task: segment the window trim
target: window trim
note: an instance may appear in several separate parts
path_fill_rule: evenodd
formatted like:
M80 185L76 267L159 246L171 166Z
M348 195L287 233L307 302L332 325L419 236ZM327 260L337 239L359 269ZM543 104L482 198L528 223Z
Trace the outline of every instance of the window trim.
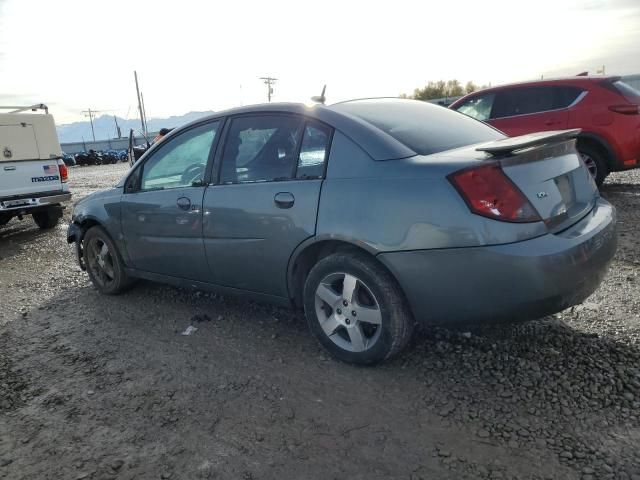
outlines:
M293 112L270 111L260 112L245 112L227 116L225 120L224 128L221 132L221 138L217 145L215 158L213 160L212 173L208 183L209 186L226 185L240 185L258 183L281 183L291 181L304 180L296 178L299 159L299 155L306 126L309 122L318 124L329 130L328 147L325 153L323 174L320 180L325 179L327 170L329 155L335 129L330 125L318 119L297 113ZM243 182L221 183L221 170L224 151L229 138L229 133L232 124L235 119L249 117L266 117L272 117L276 116L287 117L292 117L301 120L303 127L297 140L296 151L296 159L291 179L275 181Z
M163 147L169 143L179 138L183 135L195 129L203 127L217 122L221 125L217 129L212 142L205 167L202 186L208 185L208 177L211 172L211 166L214 155L218 148L221 133L226 123L226 117L217 117L213 119L209 118L204 121L199 122L184 129L171 136L165 145L159 145L150 155L146 156L140 164L128 174L127 178L124 183L123 194L141 193L163 191L163 189L149 189L143 190L141 187L142 177L145 164L159 154L157 153L163 151ZM133 189L129 189L130 183L134 181L136 183ZM183 186L175 188L188 188L191 186ZM166 189L169 191L176 189Z

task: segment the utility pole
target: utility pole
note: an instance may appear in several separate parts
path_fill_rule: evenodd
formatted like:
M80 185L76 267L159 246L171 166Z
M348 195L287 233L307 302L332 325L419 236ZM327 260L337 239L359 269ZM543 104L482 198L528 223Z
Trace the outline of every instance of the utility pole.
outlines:
M80 112L86 117L88 116L90 120L91 127L93 139L94 143L96 141L93 122L93 117L96 113L100 113L100 111L92 110L89 108L88 110Z
M145 134L148 134L148 129L146 111L146 107L144 101L143 93L141 90L140 94L144 119L144 128Z
M142 128L142 132L146 135L146 127L144 119L144 111L142 105L140 90L139 89L137 73L138 72L134 71L134 75L136 87L138 104L138 108L140 116L141 124Z
M117 120L117 118L114 114L114 120L116 128L116 133L117 137L115 138L121 138L121 130L119 126Z
M267 85L267 88L268 102L271 102L271 96L273 93L273 86L278 79L273 77L260 77L261 80L263 80L265 85Z

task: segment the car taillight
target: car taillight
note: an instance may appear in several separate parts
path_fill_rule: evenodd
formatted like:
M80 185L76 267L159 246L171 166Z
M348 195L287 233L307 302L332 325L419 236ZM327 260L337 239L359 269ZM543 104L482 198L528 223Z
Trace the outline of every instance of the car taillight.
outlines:
M68 180L68 169L66 165L62 162L58 163L58 168L61 180L62 183L66 183Z
M640 105L630 104L625 104L623 105L614 105L609 107L609 111L610 110L614 112L623 114L628 115L633 115L640 114Z
M463 198L473 213L500 221L524 223L540 221L541 219L534 207L513 182L507 177L498 164L490 164L465 169L452 173L447 177Z

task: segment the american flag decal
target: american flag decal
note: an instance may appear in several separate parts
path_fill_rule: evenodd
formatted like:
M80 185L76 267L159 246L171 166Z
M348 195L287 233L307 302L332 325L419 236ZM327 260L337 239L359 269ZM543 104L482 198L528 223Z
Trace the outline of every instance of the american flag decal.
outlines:
M45 165L47 166L43 166L44 172L46 174L53 175L51 174L56 174L58 173L56 165Z

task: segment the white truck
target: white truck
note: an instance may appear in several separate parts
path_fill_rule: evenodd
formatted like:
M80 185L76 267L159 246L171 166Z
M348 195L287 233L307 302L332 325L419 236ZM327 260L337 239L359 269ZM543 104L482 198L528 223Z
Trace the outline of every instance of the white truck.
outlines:
M46 229L54 227L62 216L63 204L71 199L68 183L68 170L62 159L62 153L57 134L53 117L49 114L46 105L41 104L25 107L8 107L0 106L0 227L16 216L21 220L30 214L39 228Z

